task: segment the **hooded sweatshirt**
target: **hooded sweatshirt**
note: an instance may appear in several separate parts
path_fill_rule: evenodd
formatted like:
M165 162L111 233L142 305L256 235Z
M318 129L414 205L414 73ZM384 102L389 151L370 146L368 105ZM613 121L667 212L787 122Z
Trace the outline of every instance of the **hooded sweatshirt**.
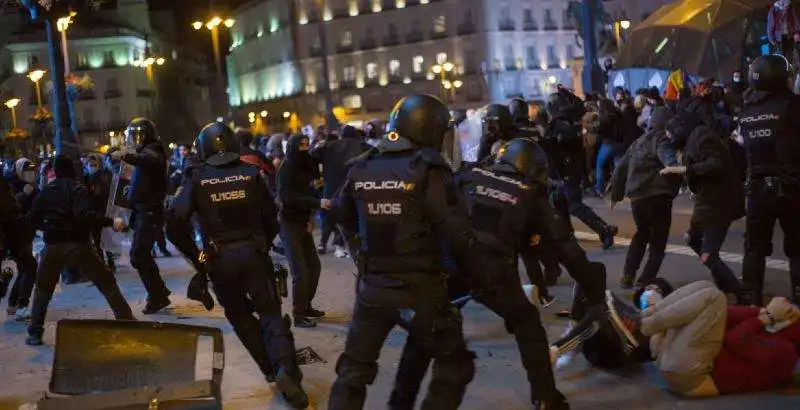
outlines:
M320 206L320 200L315 193L312 184L317 175L317 169L313 159L308 151L300 151L300 145L303 140L308 141L308 137L301 135L293 135L287 142L285 159L278 171L277 180L277 188L280 205L280 218L286 222L307 223L310 219L312 212Z
M673 144L666 136L666 125L674 115L667 107L653 107L650 119L650 131L636 140L626 152L616 169L611 181L611 200L618 202L626 196L634 200L663 195L673 198L677 195L681 177L673 175L660 175L660 170L667 166L673 166L678 165L676 150Z
M329 141L324 144L318 144L311 154L313 157L322 162L323 166L323 178L324 182L323 195L326 198L331 199L337 190L347 177L347 171L345 164L351 159L365 152L370 146L362 142L361 137L356 129L351 126L347 125L342 128L340 133L341 138L337 140Z

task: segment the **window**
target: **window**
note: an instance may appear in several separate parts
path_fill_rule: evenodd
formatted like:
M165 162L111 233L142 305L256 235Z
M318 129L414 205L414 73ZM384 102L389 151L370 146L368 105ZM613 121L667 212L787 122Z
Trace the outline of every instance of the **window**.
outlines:
M547 23L554 23L552 16L552 13L550 9L545 9L544 12L544 18Z
M422 56L415 56L413 59L413 72L416 73L421 73L423 70L423 66L424 60Z
M86 54L87 53L78 53L77 58L77 67L88 67L88 58Z
M511 69L514 68L515 64L515 57L514 53L513 46L512 44L507 44L505 48L504 55L504 62L506 66L507 69Z
M445 16L441 15L434 18L433 23L433 31L436 33L445 33L446 31L446 20Z
M343 33L341 41L341 45L345 47L351 46L352 44L352 32L349 30L345 30Z
M571 60L575 58L574 46L572 45L567 45L566 48L566 59Z
M446 62L447 60L447 53L438 53L436 57L437 64L442 64Z
M360 95L355 94L353 95L348 95L343 98L343 104L345 108L352 109L358 109L362 107L362 101Z
M29 66L34 68L38 68L39 67L38 56L34 54L33 54L31 55L30 56L30 62Z
M91 124L94 123L95 119L94 110L91 108L85 108L83 111L83 122L87 124Z
M541 83L539 79L533 79L533 94L536 95L541 95L542 92Z
M529 67L538 65L538 58L537 51L535 46L528 46L526 49L526 61Z
M395 77L401 76L400 75L400 61L398 60L392 60L390 61L389 62L389 72L390 76Z
M526 25L530 25L534 22L532 10L530 9L524 9L523 12L523 21Z
M547 55L548 61L550 64L554 64L557 60L555 49L555 46L551 45L547 46Z
M354 66L348 66L343 69L343 81L347 82L354 81L355 81L356 77L356 71Z
M121 120L120 109L119 107L115 105L111 105L109 108L109 116L111 121L114 122L118 122Z
M367 78L373 80L371 79L375 79L378 75L378 73L377 64L373 62L374 63L367 63L366 68Z
M468 9L464 11L463 16L463 23L466 24L472 24L473 22L473 17L472 10L470 9Z
M388 26L388 32L389 36L397 36L397 28L395 24L394 23L390 23Z
M506 21L511 20L511 18L510 11L508 7L503 7L501 10L501 21Z
M112 50L105 50L103 54L103 64L105 65L109 65L114 63L114 54Z

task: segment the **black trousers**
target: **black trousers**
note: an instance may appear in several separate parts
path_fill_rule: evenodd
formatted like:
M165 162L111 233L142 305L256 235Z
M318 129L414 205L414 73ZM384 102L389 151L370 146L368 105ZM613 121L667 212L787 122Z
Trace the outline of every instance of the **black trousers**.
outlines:
M513 331L530 384L532 400L558 401L564 398L556 388L550 360L547 336L541 322L538 309L528 301L520 285L515 263L498 261L498 265L508 267L499 276L479 285L473 281L473 286L480 289L474 289L473 294L476 300L504 319L507 325ZM412 409L421 383L426 373L431 356L414 344L407 343L404 348L389 405L392 409Z
M624 271L624 276L634 280L646 252L649 247L649 256L644 268L637 282L638 285L643 285L656 278L664 258L671 225L673 200L669 195L656 196L633 200L631 203L631 207L636 229L626 256Z
M156 245L159 251L162 255L166 255L169 253L166 241L165 232L164 234L163 223L161 228L156 234Z
M547 285L556 283L561 273L561 270L557 256L555 252L553 252L551 244L546 237L542 237L539 245L534 247L527 244L523 244L520 255L524 265L531 284L536 285L539 290L541 295L547 295Z
M13 283L8 300L8 306L21 308L29 306L31 296L36 280L37 265L36 260L33 256L32 245L30 241L25 241L7 240L6 244L9 256L17 265L18 273Z
M163 235L163 211L136 209L132 216L134 233L130 253L131 264L137 271L148 294L148 302L167 298L171 293L162 279L158 265L152 255L153 246L159 236Z
M357 286L356 301L344 351L337 361L336 370L337 378L333 384L328 406L328 410L357 410L363 408L366 397L366 386L373 383L378 371L377 362L381 348L390 331L397 325L407 330L409 334L406 344L435 362L427 396L420 407L425 410L454 410L460 406L467 386L474 376L474 354L468 350L462 334L462 321L459 311L450 305L441 278L426 274L404 275L408 281L393 280L383 276L366 274L360 277ZM423 364L423 376L428 363L426 359Z
M728 225L704 227L691 226L688 232L687 245L699 256L708 255L704 264L709 270L718 288L725 293L737 293L741 291L741 283L734 273L720 257L720 251L729 230L730 223L726 224Z
M775 223L778 222L784 234L784 241L783 250L789 260L792 291L790 295L794 303L800 304L800 218L797 213L800 208L800 195L779 197L771 192L747 198L746 211L746 241L743 265L743 274L744 290L749 293L753 303L762 304L763 286L766 264L766 258L772 254L772 240Z
M583 202L581 186L579 178L574 178L565 179L561 189L567 208L569 215L573 216L577 218L595 232L601 235L605 235L608 230L608 224L601 218L589 207Z
M288 259L290 272L292 276L292 290L293 314L297 316L303 316L310 307L318 287L321 270L321 266L312 235L307 228L307 223L300 223L290 222L280 219L281 235L285 248L285 253Z
M333 242L334 246L345 246L344 240L336 226L336 222L334 219L332 214L326 210L321 210L320 213L321 223L322 221L320 245L327 246L331 235L335 236Z
M42 253L38 268L31 320L28 329L29 334L41 336L44 331L45 316L59 278L59 273L64 266L72 267L81 271L97 288L106 299L117 320L135 320L130 307L123 296L112 273L94 251L88 243L71 243L47 244Z
M266 253L256 251L248 242L227 248L222 244L220 253L209 260L210 270L210 277L215 294L237 336L267 378L271 378L276 370L283 369L300 381L302 375L295 361L295 352L294 339L287 321L281 316L281 300L277 290L272 261Z

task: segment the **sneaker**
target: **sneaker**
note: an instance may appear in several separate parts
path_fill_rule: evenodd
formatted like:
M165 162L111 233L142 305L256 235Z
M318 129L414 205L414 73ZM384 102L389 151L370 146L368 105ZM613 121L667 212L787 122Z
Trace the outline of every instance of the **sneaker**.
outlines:
M168 297L163 297L165 298L159 300L155 302L151 301L148 301L145 307L142 311L142 313L148 315L157 313L170 306L171 302Z
M298 316L294 316L294 327L301 328L312 328L317 326L317 324L309 319L308 317Z
M338 246L337 245L334 255L337 258L345 258L349 257L349 252L342 247Z
M317 253L320 255L325 255L327 252L326 246L322 244L321 244L317 246Z
M308 397L301 384L298 380L283 369L280 369L275 380L276 385L283 397L289 405L296 409L304 409L308 407L309 403Z
M539 299L540 305L543 308L547 308L551 306L555 301L557 297L547 294L549 295L540 295Z
M42 335L29 335L26 340L24 344L31 346L39 346L43 345Z
M600 237L602 244L602 248L605 250L611 249L614 245L614 239L618 232L618 227L614 225L608 225L600 235Z
M15 319L15 321L22 322L29 320L31 316L31 312L29 308L27 307L23 307L16 310Z
M625 290L632 289L634 286L634 278L630 276L624 275L620 280L620 287L623 289L627 289Z
M321 318L325 316L326 312L309 307L306 311L304 315L305 317L312 318Z

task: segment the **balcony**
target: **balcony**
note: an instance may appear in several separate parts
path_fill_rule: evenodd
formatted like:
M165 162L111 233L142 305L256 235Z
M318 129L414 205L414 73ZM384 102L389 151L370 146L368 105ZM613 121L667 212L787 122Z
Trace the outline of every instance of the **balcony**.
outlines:
M376 75L376 77L370 79L366 79L365 82L365 86L368 87L378 86L379 84L379 79Z
M510 20L501 20L498 24L498 30L501 31L515 31L516 29L516 25L514 21L509 19Z
M394 34L395 35L389 35L384 37L383 40L383 46L386 47L396 46L400 44L400 39L398 35Z
M96 100L96 92L91 89L87 89L89 90L84 90L79 94L78 101Z
M525 21L523 24L523 30L526 31L537 31L539 30L538 25L535 21L529 20L531 21Z
M356 84L355 80L344 80L339 83L339 88L342 89L352 89L356 88Z
M349 11L345 8L337 8L332 13L334 18L336 19L349 17Z
M504 63L504 64L506 71L516 71L517 69L516 62L513 60L506 60Z
M145 90L139 89L141 90L137 90L137 92L136 96L140 98L151 98L154 96L154 92L151 90Z
M475 28L475 24L472 22L463 22L457 26L457 34L461 36L462 35L467 35L474 34L476 30Z
M555 21L551 20L547 20L544 24L544 30L547 31L554 31L558 30L558 27Z
M424 35L422 31L418 30L411 32L407 34L406 39L406 43L415 43L424 41Z
M339 43L336 47L336 53L348 53L353 52L355 48L353 44L346 45L340 44Z
M430 33L430 38L433 39L442 39L448 37L448 33L445 31L435 32L437 31L432 30Z
M317 45L309 47L309 56L312 57L322 57L323 55L322 49L320 45Z
M104 92L104 98L107 99L119 98L123 95L122 94L121 90L117 89L109 89Z
M565 18L562 28L564 30L574 30L576 29L571 19L567 18L566 20Z
M526 64L526 68L529 70L539 70L541 67L541 62L537 60L527 60Z
M369 50L373 49L377 47L377 42L374 37L371 37L362 41L361 40L360 47L358 47L362 50Z

